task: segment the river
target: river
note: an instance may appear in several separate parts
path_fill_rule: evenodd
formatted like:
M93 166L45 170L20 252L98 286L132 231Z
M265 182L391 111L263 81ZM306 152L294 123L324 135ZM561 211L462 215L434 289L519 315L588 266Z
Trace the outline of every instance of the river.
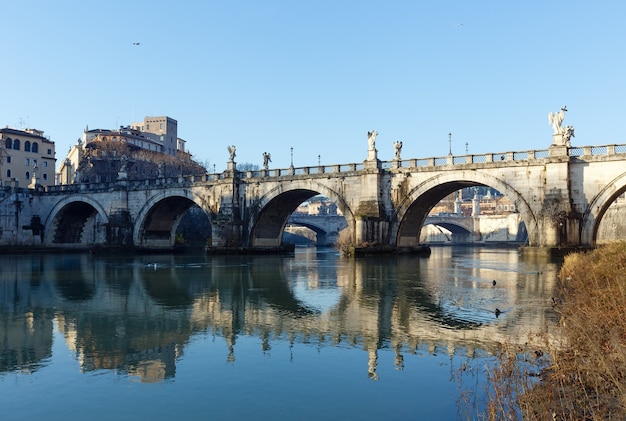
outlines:
M535 334L549 334L557 322L551 304L559 264L537 258L523 258L514 248L435 247L429 257L399 256L343 258L333 249L299 248L290 256L211 256L188 254L123 256L68 254L0 256L0 402L4 419L89 420L241 419L356 420L397 418L450 420L469 419L469 413L483 409L484 367L492 362L499 343L528 343Z

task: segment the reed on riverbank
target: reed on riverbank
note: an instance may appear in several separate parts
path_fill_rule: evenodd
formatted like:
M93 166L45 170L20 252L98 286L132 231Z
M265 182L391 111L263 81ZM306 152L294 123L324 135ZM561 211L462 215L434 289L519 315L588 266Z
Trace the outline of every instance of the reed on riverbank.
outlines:
M561 314L562 346L549 350L551 361L549 366L541 372L539 383L529 381L529 373L513 362L519 359L519 354L504 352L491 375L493 391L490 395L489 408L485 418L493 420L522 418L528 420L626 420L626 243L621 242L608 245L586 253L576 253L566 256L559 275L559 296L553 298L555 309ZM515 406L510 404L512 394L516 402Z

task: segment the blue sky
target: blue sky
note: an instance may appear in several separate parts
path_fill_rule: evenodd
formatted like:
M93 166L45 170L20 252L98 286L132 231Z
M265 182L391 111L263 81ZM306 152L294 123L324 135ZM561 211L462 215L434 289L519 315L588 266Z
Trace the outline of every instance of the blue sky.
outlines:
M624 107L621 102L626 92L626 1L413 1L325 0L307 1L245 0L223 1L39 1L25 0L2 3L2 49L0 126L42 129L56 145L58 163L81 135L84 127L113 129L150 116L167 115L177 120L179 133L196 159L224 170L228 158L227 145L237 145L237 163L262 164L262 151L271 152L274 168L289 166L292 146L294 166L317 165L319 154L323 164L362 162L367 156L367 131L376 129L379 160L393 159L393 141L403 140L402 159L448 155L448 133L452 133L452 153L462 155L467 147L471 154L547 148L553 140L547 114L568 105L564 124L575 126L574 146L626 143L621 124Z

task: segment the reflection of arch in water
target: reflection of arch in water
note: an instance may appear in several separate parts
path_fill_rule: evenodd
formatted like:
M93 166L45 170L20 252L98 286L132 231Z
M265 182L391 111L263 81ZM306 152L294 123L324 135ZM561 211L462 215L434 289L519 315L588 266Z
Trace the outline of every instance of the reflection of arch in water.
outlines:
M377 303L381 305L391 302L400 314L408 314L408 312L416 312L423 313L427 319L442 327L450 329L474 329L482 324L478 322L459 318L447 311L424 289L420 287L420 276L418 268L420 260L412 257L394 256L390 258L398 264L389 266L389 257L374 257L366 259L353 260L351 269L354 279L348 285L353 284L355 289L351 294L343 294L342 298L338 307L340 312L345 312L347 308L352 306L351 301L355 300L366 303ZM400 280L411 280L408 284ZM396 281L389 283L388 278ZM389 331L383 335L392 335ZM385 316L391 318L391 314ZM380 295L384 291L385 295Z
M94 297L97 287L93 274L88 271L88 267L85 255L61 255L56 259L50 262L53 266L53 270L56 289L61 296L70 301L84 301L89 300Z
M188 308L192 306L194 300L193 295L189 293L188 286L185 281L179 279L174 268L159 268L157 264L155 267L148 266L144 267L141 277L145 290L156 303L162 306L174 309Z
M249 301L260 306L265 303L282 314L300 317L317 313L295 297L283 272L284 257L278 256L246 257L230 256L232 257L217 257L212 259L212 278L217 285L219 294L231 294L244 302Z

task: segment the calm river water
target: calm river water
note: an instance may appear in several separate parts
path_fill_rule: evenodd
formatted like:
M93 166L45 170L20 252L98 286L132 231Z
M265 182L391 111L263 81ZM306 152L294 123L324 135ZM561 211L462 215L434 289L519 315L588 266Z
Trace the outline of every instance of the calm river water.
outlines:
M468 419L468 406L480 411L485 379L483 368L492 361L498 342L527 343L530 334L544 332L556 323L550 304L559 265L541 260L524 260L515 249L434 247L431 257L390 256L346 259L331 249L303 248L288 256L230 256L174 255L109 256L74 254L0 256L0 418L9 420L264 419L404 419L445 420Z

